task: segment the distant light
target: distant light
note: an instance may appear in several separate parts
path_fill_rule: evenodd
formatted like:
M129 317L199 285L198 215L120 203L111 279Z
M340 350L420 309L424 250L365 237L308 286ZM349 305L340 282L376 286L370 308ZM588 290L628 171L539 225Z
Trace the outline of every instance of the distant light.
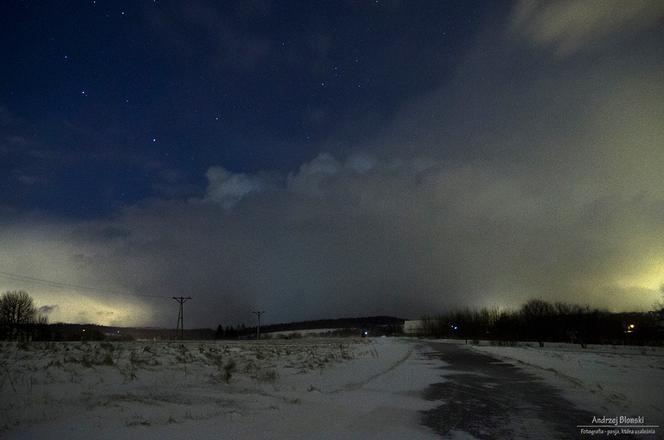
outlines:
M156 138L152 138L152 142L154 143L158 140Z
M367 336L368 335L368 331L364 331L364 335Z

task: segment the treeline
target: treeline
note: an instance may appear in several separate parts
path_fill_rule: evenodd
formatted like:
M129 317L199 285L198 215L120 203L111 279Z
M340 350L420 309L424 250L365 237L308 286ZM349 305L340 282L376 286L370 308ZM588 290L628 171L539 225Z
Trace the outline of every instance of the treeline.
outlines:
M357 328L370 330L371 329L395 329L402 326L404 321L403 319L389 316L372 316L368 317L342 318L315 320L273 324L261 326L261 331L266 332L293 331L323 329L346 329Z
M452 311L435 316L427 316L422 319L420 334L424 336L442 338L485 339L504 341L536 341L542 344L546 342L567 342L585 344L649 344L661 345L664 335L664 311L658 311L638 313L612 313L605 310L561 302L551 303L542 300L534 299L524 303L519 310L501 310L497 308L468 309Z
M255 330L245 327L243 324L236 327L232 326L226 326L218 325L214 335L214 339L235 339L246 338L251 335L255 334Z
M156 340L163 341L180 339L175 329L111 327L91 324L54 323L56 324L27 324L19 325L15 331L7 332L2 336L0 340L25 341L122 341L145 340ZM208 340L215 339L215 333L213 329L201 328L197 329L184 329L184 340Z
M273 324L261 326L261 333L262 337L268 338L271 332L294 332L307 330L330 329L333 336L356 336L360 334L359 329L373 335L381 334L388 335L400 334L404 320L400 318L385 316L372 316L370 317L344 318L327 319ZM236 327L218 325L215 334L215 339L244 339L256 337L256 326L247 327L243 324ZM293 334L297 338L297 332Z

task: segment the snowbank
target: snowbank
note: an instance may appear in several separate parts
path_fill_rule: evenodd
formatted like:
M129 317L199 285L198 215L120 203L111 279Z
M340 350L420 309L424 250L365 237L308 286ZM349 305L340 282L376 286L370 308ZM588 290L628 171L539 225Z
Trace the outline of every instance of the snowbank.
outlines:
M652 347L590 345L585 349L573 344L547 344L542 349L535 344L523 343L516 347L504 347L479 345L471 348L499 358L525 368L564 390L567 397L579 406L602 414L615 415L645 416L646 421L658 424L664 423L664 349Z

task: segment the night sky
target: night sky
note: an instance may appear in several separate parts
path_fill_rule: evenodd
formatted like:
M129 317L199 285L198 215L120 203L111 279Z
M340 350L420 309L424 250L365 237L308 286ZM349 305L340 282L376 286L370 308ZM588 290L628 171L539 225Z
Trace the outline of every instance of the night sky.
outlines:
M529 298L585 303L614 310L648 310L664 291L664 5L661 1L510 2L442 1L273 2L269 1L126 1L45 2L8 0L0 4L0 290L26 289L51 320L124 325L175 325L175 294L195 297L187 306L188 327L252 322L251 310L266 310L267 322L380 314L414 317L452 307L479 306L512 307Z
M205 171L212 165L222 165L232 172L255 172L267 169L290 173L323 151L342 152L381 127L404 102L431 91L449 77L489 6L475 2L433 2L421 8L378 2L339 3L335 2L127 2L7 2L2 5L2 113L16 122L2 133L15 140L3 167L2 200L19 210L42 209L57 215L75 218L96 218L149 197L181 197L205 193ZM19 190L12 184L17 179L25 183Z

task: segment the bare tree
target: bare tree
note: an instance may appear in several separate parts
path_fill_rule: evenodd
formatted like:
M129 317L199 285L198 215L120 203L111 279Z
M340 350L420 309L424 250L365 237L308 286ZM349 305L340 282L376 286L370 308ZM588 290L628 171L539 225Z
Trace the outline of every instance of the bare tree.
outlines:
M0 298L0 336L5 337L15 335L20 327L34 323L37 317L37 312L33 300L27 292L23 291L6 291Z
M543 341L548 331L550 331L553 320L552 317L556 316L556 308L551 304L545 301L538 299L532 299L521 306L521 314L524 318L529 337L535 337L539 343L540 347L544 346Z

